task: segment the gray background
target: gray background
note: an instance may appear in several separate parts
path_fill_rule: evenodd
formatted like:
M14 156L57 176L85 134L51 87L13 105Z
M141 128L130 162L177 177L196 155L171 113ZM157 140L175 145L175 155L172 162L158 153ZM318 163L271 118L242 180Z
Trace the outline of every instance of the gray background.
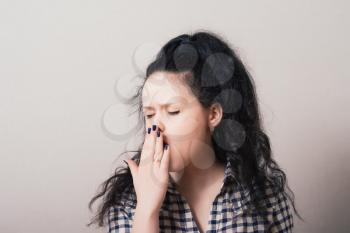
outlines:
M118 156L125 148L134 149L133 143L135 137L128 136L116 137L116 133L128 133L135 124L135 118L127 116L128 107L121 106L116 94L124 97L131 94L138 79L131 79L141 72L158 47L174 36L202 29L211 30L224 36L237 50L255 80L265 127L271 140L273 155L287 174L290 185L296 195L297 207L308 222L302 223L295 217L295 233L346 232L349 228L349 161L350 142L348 134L350 129L349 88L350 17L348 1L270 1L154 1L144 2L72 0L66 1L31 1L1 0L0 5L0 86L0 232L8 233L29 232L82 232L106 232L106 230L84 227L92 215L87 208L88 201L95 193L99 184L108 177L121 160Z

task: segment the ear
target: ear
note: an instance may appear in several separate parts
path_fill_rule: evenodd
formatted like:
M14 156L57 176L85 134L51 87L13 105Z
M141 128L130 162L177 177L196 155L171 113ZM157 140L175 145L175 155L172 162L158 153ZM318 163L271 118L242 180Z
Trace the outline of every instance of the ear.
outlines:
M218 103L215 103L211 105L209 109L208 120L208 125L211 132L213 132L215 127L220 123L223 116L223 110L222 106Z

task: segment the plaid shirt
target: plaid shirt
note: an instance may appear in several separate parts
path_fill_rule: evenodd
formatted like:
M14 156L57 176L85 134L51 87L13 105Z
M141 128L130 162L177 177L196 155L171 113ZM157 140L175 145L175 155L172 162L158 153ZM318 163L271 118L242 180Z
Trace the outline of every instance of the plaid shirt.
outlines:
M247 204L250 200L249 193L245 187L241 185L229 185L234 179L231 165L228 161L226 164L224 181L220 191L213 202L210 213L210 217L206 231L206 233L221 232L250 233L287 233L292 232L293 224L293 216L289 205L284 195L273 195L270 187L266 193L267 221L257 214L248 212L247 209ZM167 191L165 199L159 213L159 233L186 232L200 232L189 205L175 187L174 182L170 177ZM122 206L114 206L109 209L108 214L108 233L127 232L131 232L133 218L135 213L136 203L136 194L127 196Z

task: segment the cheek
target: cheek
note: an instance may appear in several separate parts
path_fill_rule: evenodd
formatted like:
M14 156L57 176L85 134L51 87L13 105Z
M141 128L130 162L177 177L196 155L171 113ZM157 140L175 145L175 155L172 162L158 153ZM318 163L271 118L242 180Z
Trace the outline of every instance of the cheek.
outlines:
M194 164L197 168L206 169L210 167L214 164L215 160L215 154L211 147L204 141L201 139L193 138L189 140L173 143L170 152L170 171L180 171L190 163Z
M184 169L191 161L192 160L190 151L192 150L190 141L185 141L183 142L178 142L173 144L170 150L170 160L169 171L174 172L178 172Z
M185 166L185 161L186 161L181 152L181 147L180 149L177 145L173 145L170 149L170 158L169 171L172 172L177 172L183 170Z
M187 160L186 156L187 157L189 149L191 142L194 138L199 136L198 133L199 129L195 126L196 122L188 121L188 122L181 124L180 124L176 127L172 128L172 131L169 130L168 134L168 138L169 144L171 144L173 150L170 151L174 154L173 158L177 160L181 158L182 159Z
M174 170L181 170L182 167L189 163L191 154L196 151L199 146L205 144L206 134L206 125L200 120L193 117L184 117L183 119L181 118L177 119L177 122L167 126L167 136L169 141L172 146L171 151L171 163Z
M190 159L194 166L201 169L207 169L213 166L215 162L215 153L213 149L209 144L202 140L192 140L189 150Z
M198 135L205 127L205 126L199 118L192 115L182 115L181 117L177 117L177 118L171 121L169 121L170 125L167 125L167 133L172 142L174 141L178 142L187 141L194 137L198 136Z
M190 153L191 149L191 144L193 140L197 141L201 141L205 143L207 135L208 129L207 131L206 117L205 113L198 107L195 106L190 109L184 110L181 114L174 116L169 116L164 123L166 130L166 136L171 146L171 160L175 167L179 168L185 163L187 164L190 159L189 157Z

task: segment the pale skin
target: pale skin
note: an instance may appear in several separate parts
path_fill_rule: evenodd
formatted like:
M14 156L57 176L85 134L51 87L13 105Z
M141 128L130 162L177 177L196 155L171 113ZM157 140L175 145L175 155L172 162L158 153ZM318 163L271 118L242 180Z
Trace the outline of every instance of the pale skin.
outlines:
M157 129L146 135L142 150L140 163L139 167L133 160L127 160L132 174L138 202L133 223L132 232L159 232L159 211L165 197L170 176L176 183L176 188L187 201L195 218L198 227L202 233L207 230L211 205L215 197L219 192L224 178L224 165L215 160L215 155L212 147L211 138L212 131L220 122L222 118L222 107L218 104L214 104L208 109L203 108L187 86L179 78L181 74L166 72L155 72L148 79L145 84L142 95L143 112L145 116L146 130L156 124ZM163 143L169 144L169 148L165 151ZM156 131L160 131L160 135L158 138Z

